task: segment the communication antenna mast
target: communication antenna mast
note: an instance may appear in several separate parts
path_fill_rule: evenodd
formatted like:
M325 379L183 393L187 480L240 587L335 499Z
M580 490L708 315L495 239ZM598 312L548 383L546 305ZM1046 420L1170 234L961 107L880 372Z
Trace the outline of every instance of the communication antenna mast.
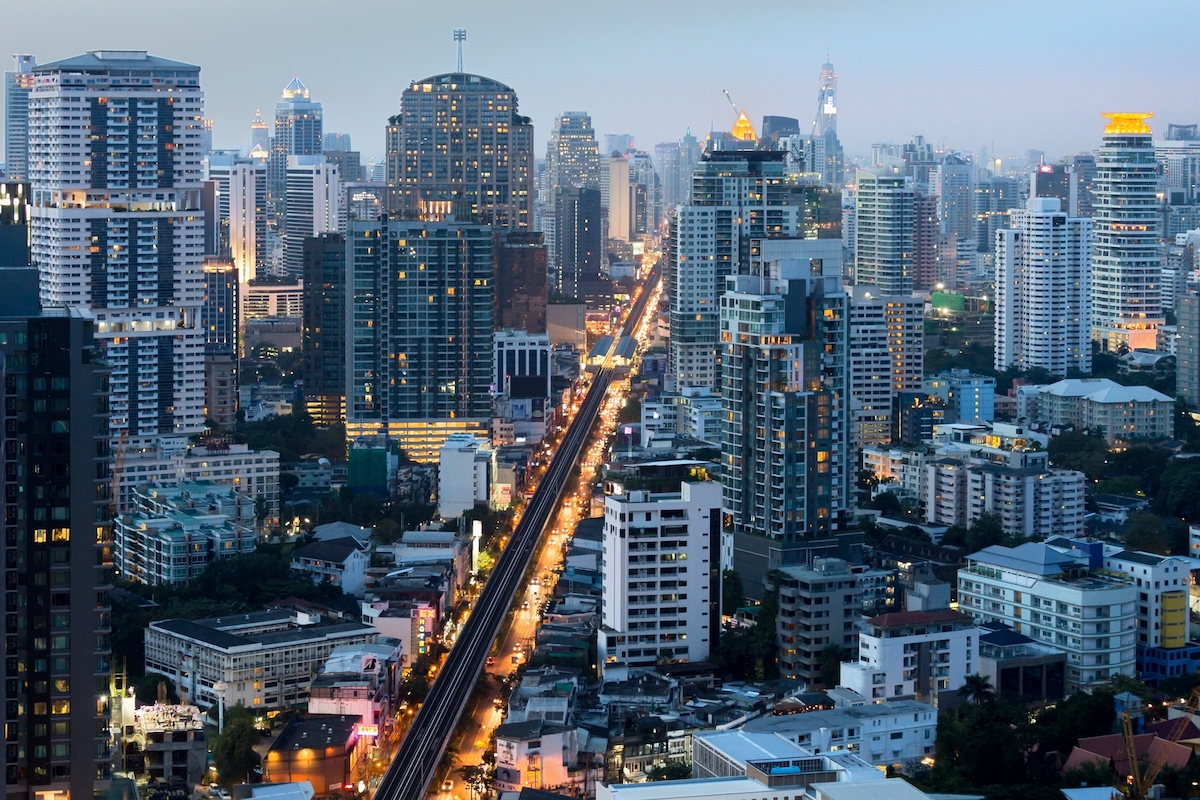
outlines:
M454 29L453 34L453 39L457 44L457 72L463 73L463 44L467 37L467 29Z

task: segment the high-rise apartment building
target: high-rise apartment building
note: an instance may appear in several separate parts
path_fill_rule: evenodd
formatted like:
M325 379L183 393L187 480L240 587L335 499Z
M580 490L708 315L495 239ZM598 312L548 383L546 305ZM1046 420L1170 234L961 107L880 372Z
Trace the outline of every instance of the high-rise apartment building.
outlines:
M609 155L601 159L602 171L602 190L606 190L607 194L602 191L602 203L608 210L607 240L629 241L631 237L631 219L632 213L630 191L630 172L628 155Z
M930 192L938 198L940 231L943 236L955 235L960 242L971 238L973 233L973 166L964 159L951 153L945 157L943 161L930 171Z
M706 386L716 390L718 377L719 295L725 290L725 277L740 274L762 274L761 242L766 239L802 236L803 207L789 204L789 193L784 181L784 153L777 151L713 151L708 153L694 171L692 193L688 203L677 208L673 225L667 280L671 334L668 358L668 377L675 387Z
M994 253L997 231L1010 227L1009 220L1011 211L1019 206L1020 187L1016 179L1007 177L995 176L977 182L975 188L974 214L975 222L973 237L978 244L979 252L986 256Z
M347 429L349 437L388 432L414 460L435 460L446 437L457 432L486 432L491 412L491 358L493 323L493 232L489 226L459 221L429 222L389 219L353 222L348 232L347 298Z
M5 134L5 177L9 180L27 181L29 177L28 158L29 124L29 100L34 80L33 69L36 65L35 57L27 54L15 55L15 70L4 72L5 108L4 128Z
M615 667L644 667L666 662L694 662L706 660L716 645L720 629L720 590L721 484L709 481L680 481L677 492L624 491L619 476L613 479L614 491L605 497L601 625L598 646L602 672Z
M865 446L888 444L892 438L893 403L899 392L919 390L922 386L924 346L924 299L910 295L894 296L880 295L870 286L854 286L850 300L848 407L851 452L856 455Z
M884 295L910 295L913 288L913 258L914 230L913 191L902 170L895 168L873 168L868 170L861 169L856 172L856 229L854 283L874 285Z
M30 218L31 214L30 195L30 185L26 182L6 182L0 179L0 268L27 266L31 265L30 242Z
M1177 345L1177 388L1179 397L1187 402L1190 409L1200 409L1200 293L1189 291L1179 296L1176 306L1179 338Z
M217 194L216 203L218 221L219 254L231 257L237 267L239 283L247 283L267 274L268 209L267 204L267 166L253 159L237 157L231 154L214 154L209 156L209 178L216 183Z
M590 116L585 112L568 111L556 117L547 147L546 166L548 177L548 186L551 192L560 187L575 187L599 188L599 148Z
M3 760L8 798L101 797L108 791L111 766L109 747L111 651L110 593L114 572L109 467L109 369L99 353L93 324L75 309L56 308L37 318L0 318L0 364L6 401L3 447L4 544L6 577L5 650L9 672L3 687L8 745Z
M1160 188L1169 201L1178 200L1180 204L1193 204L1200 201L1200 141L1172 139L1168 139L1155 142L1155 156L1161 168ZM1195 125L1190 128L1183 133L1195 133ZM1172 193L1179 193L1177 198L1172 197Z
M317 426L328 426L344 422L348 355L346 351L347 246L345 234L332 232L308 238L303 243L303 282L307 290L303 297L303 340L305 396L306 410Z
M112 365L109 411L112 435L127 431L131 444L146 444L156 436L197 434L204 424L203 367L204 333L199 324L203 296L200 125L204 108L197 67L152 56L143 51L97 51L35 68L35 85L30 98L30 149L32 193L32 255L39 272L42 307L77 306L95 320L95 334L106 343L106 358Z
M1063 378L1070 372L1091 372L1091 219L1068 216L1057 197L1031 197L1024 209L1011 211L1011 227L997 233L996 252L994 365L1000 372L1014 366L1023 371L1036 367Z
M268 163L268 183L269 201L276 219L282 221L286 213L287 174L290 156L309 156L320 155L323 151L323 109L320 103L312 100L308 88L296 77L285 88L275 107L275 130L271 139L270 156Z
M916 192L913 199L913 246L912 269L914 289L932 290L937 288L938 280L938 249L940 237L939 201L937 197ZM942 289L954 290L957 286L957 281L947 287L943 281Z
M1157 200L1158 167L1147 114L1114 113L1105 115L1110 121L1104 131L1102 146L1098 152L1093 197L1095 207L1093 234L1092 280L1092 339L1098 341L1103 352L1115 352L1124 347L1130 349L1156 349L1156 328L1163 323L1161 295L1161 259L1157 243L1161 224Z
M496 240L496 268L494 294L495 305L493 318L497 327L518 329L537 334L546 333L546 307L548 299L548 281L547 250L542 233L529 231L498 234Z
M662 204L662 187L652 159L649 154L643 151L634 151L629 154L629 178L631 189L631 236L635 238L643 235L656 233L661 222Z
M518 113L518 98L512 88L483 76L452 72L414 82L403 92L400 113L390 118L386 129L388 210L413 219L439 220L451 213L459 220L492 225L497 231L533 228L533 125Z
M287 166L287 190L286 199L288 211L283 236L285 275L294 278L301 277L303 270L303 248L305 239L326 232L344 232L346 227L346 209L343 201L342 184L337 167L327 161L324 155L310 156L289 156Z
M201 308L201 324L205 334L206 350L217 349L232 352L237 351L239 323L238 306L240 290L236 266L227 258L211 257L205 259L203 265L204 287L203 304Z
M555 265L555 291L568 297L581 298L581 288L584 282L593 279L600 274L602 261L602 242L600 193L598 189L578 187L563 188L559 187L555 199L557 226Z
M760 585L770 565L809 563L814 555L847 555L839 538L848 501L848 467L846 415L847 348L849 300L842 287L840 265L781 259L767 277L740 275L723 278L727 288L720 298L720 330L723 353L720 388L724 411L722 439L723 505L726 532L732 539L732 564L748 586Z

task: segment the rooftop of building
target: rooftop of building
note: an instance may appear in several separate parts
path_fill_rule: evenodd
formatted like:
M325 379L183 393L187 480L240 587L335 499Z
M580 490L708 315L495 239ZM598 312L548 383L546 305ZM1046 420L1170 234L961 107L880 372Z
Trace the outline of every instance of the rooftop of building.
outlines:
M914 700L895 700L889 702L788 715L760 717L749 721L743 726L743 730L754 732L779 733L787 737L828 727L861 727L860 723L865 720L929 712L937 712L933 706Z
M1147 386L1125 386L1106 378L1068 378L1052 384L1020 387L1023 390L1063 397L1084 397L1098 403L1158 402L1174 402L1174 399Z
M967 624L974 624L973 618L960 612L948 609L939 610L892 612L878 615L867 620L869 625L876 628L895 629L929 625L952 623Z
M199 708L191 705L157 704L147 705L134 709L135 725L138 731L144 733L163 731L202 730L203 724Z
M748 761L763 759L783 759L809 756L811 754L790 740L774 732L757 732L741 729L704 731L695 733L693 738L702 740L709 746L730 758L743 764Z
M1149 502L1147 498L1143 498L1121 495L1104 493L1100 493L1092 496L1094 501L1097 505L1102 505L1123 508L1135 508L1144 506Z
M371 530L348 522L339 521L316 526L313 530L313 534L316 539L324 541L333 540L349 537L365 543L371 535Z
M990 546L968 556L969 560L1000 567L1005 567L1046 577L1056 577L1066 568L1079 564L1077 559L1043 543L1035 542L1027 542L1016 547L997 545Z
M881 781L823 783L816 784L812 787L817 793L819 800L926 800L929 796L902 778L891 778Z
M294 751L335 747L345 747L354 740L357 724L362 721L360 717L336 715L305 715L294 716L271 746L270 751Z
M213 618L197 620L171 619L152 622L151 627L179 636L192 639L218 649L229 650L237 648L258 646L275 646L288 643L324 639L334 634L351 633L373 634L376 629L358 622L318 622L306 625L288 625L288 627L261 633L234 634L228 631L238 628L232 622L244 619L249 623L252 615L248 614L232 618ZM281 624L289 620L295 620L296 615L289 611L255 612L256 624Z
M454 87L450 90L489 92L514 92L512 88L498 81L479 75L461 72L452 72L428 77L422 80L414 81L406 91L415 92L421 92L423 84L431 84L442 89Z
M353 537L345 537L321 541L316 541L296 549L292 553L292 560L307 559L344 563L352 554L363 551L361 543Z
M150 55L147 51L125 50L96 50L65 59L36 66L33 71L37 73L62 71L69 72L73 71L90 72L163 70L183 71L199 73L201 67Z
M547 721L541 718L526 721L502 724L495 729L495 738L513 741L528 741L540 738L542 736L567 731L569 727Z

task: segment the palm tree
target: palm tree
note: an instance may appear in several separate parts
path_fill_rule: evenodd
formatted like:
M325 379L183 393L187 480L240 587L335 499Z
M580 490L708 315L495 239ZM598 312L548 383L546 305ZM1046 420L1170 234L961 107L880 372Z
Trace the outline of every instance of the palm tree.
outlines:
M968 702L978 705L993 701L995 697L995 691L988 677L977 673L965 677L964 684L958 690L959 696Z

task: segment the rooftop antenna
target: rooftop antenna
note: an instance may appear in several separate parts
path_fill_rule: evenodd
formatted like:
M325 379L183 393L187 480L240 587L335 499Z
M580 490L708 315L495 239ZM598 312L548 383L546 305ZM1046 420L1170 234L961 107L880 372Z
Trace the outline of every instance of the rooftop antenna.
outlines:
M463 73L463 44L467 37L467 29L454 29L453 34L453 39L457 44L457 72Z

